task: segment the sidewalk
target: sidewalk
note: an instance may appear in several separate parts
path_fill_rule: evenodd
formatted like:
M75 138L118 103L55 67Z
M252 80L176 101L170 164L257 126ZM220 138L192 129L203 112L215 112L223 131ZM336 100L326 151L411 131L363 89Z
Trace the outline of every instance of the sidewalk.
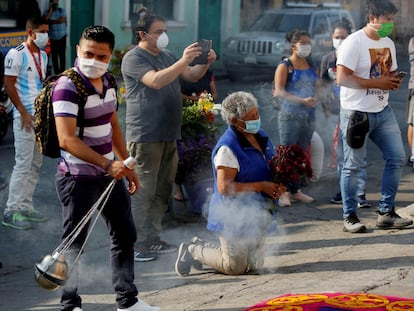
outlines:
M269 236L266 244L268 248L265 264L266 273L261 275L225 276L208 271L196 271L187 278L177 277L174 271L175 254L161 255L158 261L135 264L136 283L140 291L140 297L146 302L160 306L164 310L210 310L219 311L242 310L263 300L289 293L313 293L330 291L363 292L406 297L414 297L414 257L413 228L402 230L379 230L375 228L375 208L358 210L361 220L369 225L369 232L360 234L342 233L341 206L329 204L329 197L336 192L336 177L333 172L323 177L319 183L308 186L305 191L318 199L312 204L296 204L291 207L279 209L279 228ZM35 225L33 229L25 231L10 230L0 226L0 243L2 247L0 258L3 264L0 274L0 310L59 310L59 291L51 292L40 288L33 278L33 266L40 259L51 252L59 244L60 221L60 208L57 203L53 183L54 160L45 159L40 185L36 197L37 205L41 211L50 215L47 223ZM109 242L103 222L99 221L88 243L82 260L80 292L84 302L83 310L116 310L109 268ZM212 235L206 231L204 222L184 222L180 220L169 221L163 238L178 245L181 241L188 241L194 234L209 239ZM413 191L414 175L409 167L405 166L397 199L397 205L403 207L399 210L401 214L414 216ZM372 162L367 170L369 178L367 196L374 204L378 196L380 177L379 163ZM11 155L4 159L2 152L2 161L11 161Z
M380 230L375 228L376 214L376 202L379 198L383 161L377 148L369 141L367 197L373 204L372 209L358 209L358 217L370 227L367 233L351 234L342 232L342 206L329 203L329 199L337 192L338 183L335 169L326 169L320 181L303 189L318 200L310 204L297 204L279 209L277 230L269 234L266 244L265 274L259 275L226 276L210 271L195 271L189 276L183 278L176 276L174 269L176 254L161 255L157 261L135 264L136 284L144 301L161 307L162 311L202 311L238 311L270 298L289 293L348 292L360 292L414 298L414 227L401 230ZM0 311L46 311L59 310L59 291L52 292L40 288L34 279L34 264L46 255L51 253L59 243L61 228L61 209L56 196L54 182L55 160L45 158L38 187L35 194L35 207L50 217L46 223L34 224L33 229L24 231L13 230L0 225L0 261L4 264L0 271ZM100 219L88 242L81 262L81 279L79 291L83 297L83 311L116 311L109 267L109 239L104 224ZM208 240L213 237L205 228L205 222L195 217L172 219L167 216L166 229L162 237L170 243L178 244L196 235ZM414 217L414 174L409 166L404 166L396 203L399 214ZM14 152L11 131L0 144L0 171L9 177L14 163ZM406 124L404 120L406 95L406 87L393 96L392 106L397 116L405 139ZM332 133L325 118L318 117L318 127L326 132L322 137L328 149ZM223 79L220 90L225 94L236 86ZM8 188L0 190L0 204L2 213L8 192ZM177 204L174 213L181 217L186 212ZM262 108L264 119L275 111Z

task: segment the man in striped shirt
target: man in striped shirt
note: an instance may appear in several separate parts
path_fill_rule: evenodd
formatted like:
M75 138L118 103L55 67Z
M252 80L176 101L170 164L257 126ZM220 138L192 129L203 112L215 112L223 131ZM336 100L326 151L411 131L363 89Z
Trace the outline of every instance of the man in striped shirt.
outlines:
M108 228L111 240L111 264L113 285L117 295L116 298L118 309L134 311L145 310L159 310L159 308L149 306L137 298L137 289L134 283L134 245L136 238L136 232L131 212L130 195L137 191L139 185L138 178L134 171L127 168L122 162L128 158L128 154L116 113L117 102L115 89L107 70L115 42L114 34L103 26L90 26L83 31L77 50L77 64L74 69L80 74L88 92L83 114L78 117L79 111L77 88L72 80L65 76L59 77L53 91L52 99L58 137L61 149L61 158L58 164L56 178L57 193L62 205L63 229L62 240L70 236L114 177L117 181L108 199L102 209L102 215ZM65 254L65 258L69 265L75 267L62 290L61 302L62 310L81 310L81 298L77 292L77 278L76 259L86 239L88 228L87 224L78 235ZM78 118L83 118L83 137L79 137L79 129ZM122 180L123 176L127 178L128 188Z

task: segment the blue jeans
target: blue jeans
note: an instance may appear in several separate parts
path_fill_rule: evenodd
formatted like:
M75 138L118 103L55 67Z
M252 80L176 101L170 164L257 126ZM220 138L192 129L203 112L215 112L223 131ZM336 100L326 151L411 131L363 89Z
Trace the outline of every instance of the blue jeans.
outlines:
M315 116L303 113L284 111L283 110L279 112L279 129L280 145L287 146L297 144L306 152L310 144L313 133L315 129ZM300 187L300 183L293 183L288 186L288 191L293 194L297 193Z
M369 121L369 131L367 135L382 152L385 165L382 177L381 193L381 197L379 201L379 212L388 212L394 209L396 195L401 174L401 170L405 160L405 153L401 136L401 132L391 106L387 106L381 112L375 113L368 113ZM342 109L340 115L340 123L344 152L344 161L341 176L341 189L343 201L343 217L345 218L352 214L356 214L357 201L356 200L356 193L358 177L364 166L364 162L366 157L366 140L362 147L358 149L354 149L349 146L346 141L346 131L350 116L352 111Z
M312 136L315 129L315 116L302 113L283 111L279 111L279 130L280 144L286 146L297 144L305 151L307 150L311 141Z
M337 173L339 185L339 190L341 187L341 175L343 164L344 155L343 146L343 141L341 137L341 131L339 131L338 134L338 140L336 148L336 153ZM360 171L358 175L357 185L356 196L365 195L367 176L367 163L366 159L365 159Z

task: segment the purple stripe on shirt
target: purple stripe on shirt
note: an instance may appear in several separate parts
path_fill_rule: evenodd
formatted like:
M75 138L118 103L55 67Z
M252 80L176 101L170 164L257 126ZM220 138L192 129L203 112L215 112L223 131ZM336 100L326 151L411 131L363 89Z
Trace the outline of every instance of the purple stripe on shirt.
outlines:
M116 107L116 102L114 101L108 101L107 103L106 101L104 106L100 105L92 107L85 107L85 126L96 126L105 124L109 123L113 113L115 111Z
M107 144L103 144L95 146L91 146L89 147L98 153L103 155L108 153L112 151L112 143L105 143Z
M101 145L106 144L111 141L112 135L112 130L109 134L101 137L88 137L86 132L83 140L87 145L92 146L97 146Z
M54 116L57 117L67 117L76 118L76 116L72 114L64 113L54 113Z
M60 77L62 78L59 78L53 90L52 98L52 102L62 100L71 102L76 103L77 101L78 96L77 95L77 91L76 87L71 80L64 76Z
M95 118L85 118L85 119L84 123L85 127L89 127L103 125L109 123L112 116L113 112L110 112L110 113L103 115L101 115ZM86 114L86 111L85 112Z

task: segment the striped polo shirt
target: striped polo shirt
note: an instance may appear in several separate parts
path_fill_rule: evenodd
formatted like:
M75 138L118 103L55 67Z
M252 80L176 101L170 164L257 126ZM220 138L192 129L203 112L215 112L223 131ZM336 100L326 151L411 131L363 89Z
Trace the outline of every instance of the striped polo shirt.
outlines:
M17 77L15 85L18 94L22 103L27 111L33 116L34 111L34 106L33 104L34 100L42 88L42 78L46 77L47 61L47 54L41 50L32 56L25 42L16 47L9 50L5 58L5 68L4 75ZM13 105L13 117L15 118L20 117L20 113ZM41 72L43 74L40 75L33 57L35 57L37 62L40 66Z
M117 107L116 91L113 87L111 88L108 80L104 78L104 91L102 95L98 93L87 78L81 73L88 91L88 96L84 112L84 132L82 140L95 151L102 155L108 159L114 159L114 154L112 148L112 128L110 120ZM58 80L54 88L52 98L54 113L54 117L62 117L77 118L79 110L77 102L77 93L75 84L69 78L62 76ZM58 169L62 174L69 173L74 176L98 176L106 174L103 169L93 164L84 161L76 157L65 150L61 150L61 159L58 165ZM77 136L80 130L78 126L76 132Z

